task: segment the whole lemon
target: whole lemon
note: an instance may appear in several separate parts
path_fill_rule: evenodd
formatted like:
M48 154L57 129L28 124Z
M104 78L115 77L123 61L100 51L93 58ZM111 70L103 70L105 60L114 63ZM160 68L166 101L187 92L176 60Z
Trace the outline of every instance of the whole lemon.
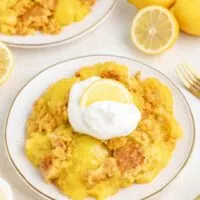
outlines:
M132 3L134 5L139 9L143 8L147 6L154 5L159 5L164 7L169 8L177 1L175 0L128 0L128 2Z
M176 4L173 6L172 11L177 19L179 23L180 27L181 30L189 34L197 36L200 36L200 0L177 0Z

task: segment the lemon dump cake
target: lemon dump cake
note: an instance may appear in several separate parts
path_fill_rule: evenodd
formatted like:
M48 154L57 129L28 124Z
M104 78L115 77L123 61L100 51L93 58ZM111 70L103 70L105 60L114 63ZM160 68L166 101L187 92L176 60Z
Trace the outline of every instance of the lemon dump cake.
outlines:
M37 31L47 34L57 34L61 32L63 26L68 25L74 22L84 19L91 10L92 6L95 4L95 0L2 0L2 3L0 5L0 32L10 35L26 35L35 33Z
M152 181L158 174L169 162L178 140L182 134L182 130L173 115L173 98L169 88L164 85L155 78L148 78L143 80L140 71L133 76L129 76L127 67L113 62L107 62L81 68L73 77L60 80L49 87L44 93L36 102L27 122L25 151L28 159L36 167L47 182L54 184L66 195L70 197L74 200L82 200L88 196L96 198L98 200L103 200L107 197L116 193L120 188L124 188L136 183L140 184ZM78 92L73 93L73 90L78 88ZM120 116L127 117L124 121ZM74 104L76 106L73 113ZM77 113L79 114L73 118Z

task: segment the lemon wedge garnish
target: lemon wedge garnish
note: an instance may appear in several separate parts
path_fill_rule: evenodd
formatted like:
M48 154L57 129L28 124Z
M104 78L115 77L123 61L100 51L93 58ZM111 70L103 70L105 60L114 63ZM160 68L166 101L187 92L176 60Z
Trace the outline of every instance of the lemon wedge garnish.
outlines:
M6 81L12 70L13 66L13 57L11 52L6 45L1 42L0 43L0 84Z
M121 103L128 104L132 103L132 98L131 94L124 85L114 80L108 79L100 79L91 84L85 91L81 97L80 103L81 107L88 106L95 102L104 101L113 101Z
M179 28L178 23L173 14L168 10L167 9L160 6L149 6L139 11L136 15L133 21L131 33L132 39L134 44L142 51L148 54L156 54L160 53L169 48L174 44L177 39L179 35Z

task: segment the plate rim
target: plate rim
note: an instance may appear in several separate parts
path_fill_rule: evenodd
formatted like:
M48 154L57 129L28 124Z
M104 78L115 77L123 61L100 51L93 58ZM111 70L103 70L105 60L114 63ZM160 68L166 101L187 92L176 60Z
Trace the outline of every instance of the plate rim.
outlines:
M169 79L166 75L157 69L154 68L147 64L143 63L143 62L133 58L111 54L93 54L89 55L74 57L70 59L66 59L51 65L48 67L39 72L35 75L28 81L26 82L22 88L18 91L13 100L8 112L4 125L3 132L4 148L5 148L8 159L11 165L20 178L28 187L30 189L35 193L44 198L47 200L57 200L45 194L33 186L26 178L21 172L15 164L10 153L7 142L7 126L11 111L15 102L17 98L26 86L28 86L30 82L44 72L60 64L69 62L74 60L86 58L91 57L109 57L126 59L132 61L142 64L161 75L165 78L176 88L177 92L181 95L185 102L188 108L189 114L192 121L192 134L193 136L192 145L188 155L185 161L178 171L177 172L175 176L162 187L158 190L149 195L141 200L146 200L152 197L153 197L161 192L175 180L180 174L189 162L190 159L194 149L194 146L196 138L196 130L195 126L194 117L190 106L186 98L182 92L176 85L173 81Z
M3 42L9 46L11 47L20 48L28 48L32 49L37 48L42 48L58 46L58 45L65 44L72 42L82 37L91 32L99 26L111 14L117 4L118 0L113 0L113 4L112 5L109 9L96 23L92 25L88 28L77 34L68 38L53 42L37 44L27 44L21 43L23 44L16 44L11 42L1 41Z

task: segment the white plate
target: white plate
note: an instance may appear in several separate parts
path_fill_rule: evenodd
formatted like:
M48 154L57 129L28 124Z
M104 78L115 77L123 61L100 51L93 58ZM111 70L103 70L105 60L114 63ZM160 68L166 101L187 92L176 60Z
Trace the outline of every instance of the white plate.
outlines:
M0 34L1 41L5 42L6 43L11 46L23 48L40 48L44 47L55 46L61 44L70 42L88 33L97 27L111 12L113 10L117 0L97 0L96 4L93 7L91 13L89 13L87 17L81 21L68 26L65 26L60 34L56 35L46 35L38 33L34 35L22 36L9 36L2 34Z
M184 135L178 143L172 159L168 165L151 183L138 185L135 184L129 188L123 189L111 198L113 200L140 200L155 195L167 186L180 172L186 164L193 148L195 133L192 114L185 98L176 86L164 75L152 68L138 61L123 57L104 55L93 55L91 56L81 57L61 62L45 70L37 75L25 85L23 89L19 92L14 101L11 108L7 121L5 133L5 141L8 155L16 171L29 187L33 189L34 191L50 200L64 200L68 199L61 194L56 188L51 185L46 184L42 179L37 171L26 158L24 153L25 135L25 127L26 121L32 109L35 100L39 98L49 85L56 81L65 77L70 77L74 75L74 72L84 66L92 65L99 62L114 61L128 66L130 74L132 74L140 69L144 77L155 77L159 79L170 87L174 98L174 112L177 119L181 125L184 131Z

